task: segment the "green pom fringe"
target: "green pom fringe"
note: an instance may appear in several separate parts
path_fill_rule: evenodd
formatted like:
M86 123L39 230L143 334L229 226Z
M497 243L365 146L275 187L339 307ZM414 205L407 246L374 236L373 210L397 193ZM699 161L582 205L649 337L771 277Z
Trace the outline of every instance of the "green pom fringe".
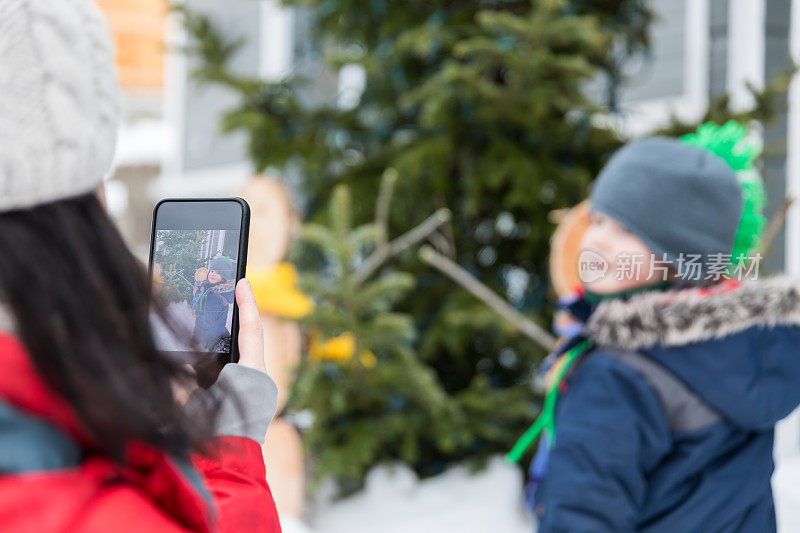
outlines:
M722 158L736 171L743 171L752 170L754 161L760 154L760 149L755 144L747 142L747 127L732 120L721 126L713 122L708 122L698 127L695 133L685 135L680 138L684 143L706 150Z
M766 203L766 195L762 181L754 170L754 161L760 154L759 147L747 141L747 127L732 120L721 126L713 122L708 122L698 127L695 133L685 135L680 138L684 143L706 150L725 160L736 173L742 189L743 203L743 211L735 237L731 256L734 263L760 247L762 235L767 223L766 218L763 213Z
M767 220L763 213L766 205L766 195L762 180L755 172L743 172L738 174L740 178L740 184L742 188L743 202L743 211L735 237L732 253L732 261L736 262L745 257L752 251L759 249L761 244L761 237L767 224Z

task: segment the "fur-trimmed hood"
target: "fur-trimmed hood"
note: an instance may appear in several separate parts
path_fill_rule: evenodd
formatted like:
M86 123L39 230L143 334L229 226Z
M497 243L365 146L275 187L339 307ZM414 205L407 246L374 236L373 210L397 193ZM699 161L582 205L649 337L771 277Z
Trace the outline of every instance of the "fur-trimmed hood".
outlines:
M742 282L728 281L711 288L699 288L643 293L624 300L612 300L601 302L592 313L582 332L601 349L636 351L645 354L671 371L720 413L738 425L750 428L767 428L791 412L800 398L800 280L778 277L770 279Z
M635 350L656 345L676 346L729 336L755 326L772 327L779 325L800 326L800 281L781 277L762 281L752 281L743 283L727 282L713 288L643 293L626 300L611 300L601 303L593 313L584 331L599 344L630 350Z

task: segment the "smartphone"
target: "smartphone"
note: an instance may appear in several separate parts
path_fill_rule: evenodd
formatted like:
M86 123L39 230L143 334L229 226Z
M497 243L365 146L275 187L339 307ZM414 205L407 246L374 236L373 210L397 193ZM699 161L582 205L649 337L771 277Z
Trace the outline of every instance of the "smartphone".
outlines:
M183 333L178 339L174 332L164 327L154 327L155 342L160 351L171 352L178 358L184 358L193 364L222 366L229 362L238 362L238 309L234 297L236 284L245 274L249 231L250 209L246 201L238 197L201 199L163 199L154 207L149 258L149 272L154 296L160 300L170 318ZM198 351L202 360L198 361Z

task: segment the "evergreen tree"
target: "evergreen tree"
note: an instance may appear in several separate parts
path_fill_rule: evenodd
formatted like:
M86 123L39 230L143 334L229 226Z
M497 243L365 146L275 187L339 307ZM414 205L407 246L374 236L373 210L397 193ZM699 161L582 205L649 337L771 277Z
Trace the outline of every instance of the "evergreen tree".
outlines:
M163 244L157 247L154 254L154 262L162 265L162 280L165 286L171 288L165 294L168 301L184 300L191 303L192 297L195 271L200 266L200 253L202 244L206 237L206 232L202 230L177 231L173 230L159 230L156 235L156 243Z
M354 63L365 71L365 87L357 104L343 109L335 101L310 103L299 75L275 83L238 76L226 67L238 44L223 38L206 18L184 10L187 29L195 38L192 48L204 61L194 75L201 81L223 84L241 94L241 104L223 118L223 129L247 131L249 153L257 172L272 168L299 172L309 220L324 220L332 187L345 183L354 199L350 215L356 225L369 221L380 190L381 175L391 167L400 175L387 219L388 233L405 232L439 209L450 209L452 221L428 237L439 250L541 325L549 322L547 256L552 224L547 217L549 210L572 206L586 197L589 183L622 139L600 119L613 107L625 60L646 50L651 13L644 0L479 0L464 2L445 0L284 0L283 4L309 7L315 16L315 38L330 70ZM425 267L410 249L384 268L399 266L410 276L390 309L412 319L416 335L402 343L407 356L423 362L435 378L425 382L448 399L447 413L458 413L451 422L452 441L436 441L409 462L424 475L438 472L451 461L504 452L535 416L537 400L529 382L544 350L447 278ZM607 80L606 103L590 99L584 88L598 78ZM337 388L334 382L318 389L320 403ZM313 400L301 374L302 406ZM355 450L359 444L339 440L326 445ZM320 256L301 254L306 265L319 265ZM327 405L317 404L313 410L318 416Z
M414 350L417 333L412 315L393 310L397 301L415 286L414 277L391 267L381 268L394 257L424 240L450 219L448 210L437 211L412 230L389 241L386 223L397 173L389 169L384 176L373 222L352 228L352 204L348 187L338 184L332 195L328 226L308 222L303 228L301 245L294 249L294 257L318 253L314 268L303 272L303 290L317 302L312 313L305 318L310 343L307 357L301 362L289 401L290 409L310 411L313 420L304 432L304 442L314 458L313 467L315 481L331 475L345 491L359 488L369 467L384 461L400 460L415 467L421 475L439 473L448 454L461 453L473 445L477 436L499 448L514 437L516 428L501 421L513 416L523 419L529 415L527 391L513 389L493 391L486 380L478 379L472 389L455 396L448 395L433 369L418 358ZM496 423L488 424L474 413L503 412Z
M372 280L364 270L369 251L385 260L388 256L381 253L381 225L378 221L353 228L350 192L344 185L338 185L332 194L329 225L305 224L301 244L294 254L317 252L323 259L317 268L303 273L303 290L314 297L316 304L312 313L306 319L310 339L309 356L301 363L289 402L293 410L309 410L314 419L304 433L304 443L314 457L313 472L316 481L331 475L344 490L358 489L368 468L381 461L400 460L413 465L419 464L428 449L451 449L457 446L459 412L437 382L435 373L416 357L413 349L416 333L412 316L392 310L396 301L414 286L412 275L390 269Z

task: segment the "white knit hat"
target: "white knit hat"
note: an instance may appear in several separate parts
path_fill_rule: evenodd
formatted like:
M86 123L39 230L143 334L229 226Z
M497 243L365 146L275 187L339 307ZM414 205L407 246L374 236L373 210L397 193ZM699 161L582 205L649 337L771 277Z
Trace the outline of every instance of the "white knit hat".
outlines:
M111 171L120 113L120 92L115 72L111 39L105 21L92 0L0 0L0 211L24 208L89 192Z

